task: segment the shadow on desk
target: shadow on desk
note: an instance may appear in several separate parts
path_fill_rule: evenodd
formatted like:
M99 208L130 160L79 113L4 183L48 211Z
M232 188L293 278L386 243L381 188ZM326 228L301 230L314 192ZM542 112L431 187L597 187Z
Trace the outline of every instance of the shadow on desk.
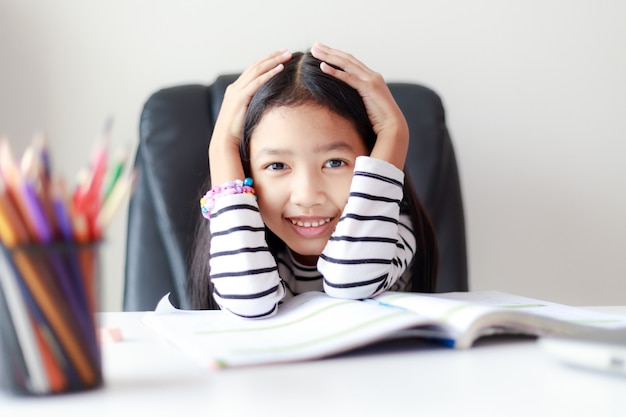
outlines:
M400 337L398 338L392 338L378 342L346 352L331 356L328 358L340 358L361 357L370 355L374 358L376 355L400 353L413 353L418 354L424 351L432 352L437 350L446 351L452 351L451 347L447 346L440 341L432 339L426 339L422 337ZM500 335L493 335L482 337L475 342L471 350L474 350L494 345L499 345L514 344L522 342L536 342L537 337L529 335L511 335L504 334Z

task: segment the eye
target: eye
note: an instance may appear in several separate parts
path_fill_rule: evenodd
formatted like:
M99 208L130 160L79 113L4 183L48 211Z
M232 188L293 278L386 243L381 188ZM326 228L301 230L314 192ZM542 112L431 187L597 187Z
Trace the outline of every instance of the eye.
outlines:
M346 162L342 160L335 159L331 159L324 164L325 167L330 168L338 168L346 165Z
M273 162L275 163L271 163L266 166L265 169L272 171L276 171L286 169L287 167L287 165L283 163L279 162Z

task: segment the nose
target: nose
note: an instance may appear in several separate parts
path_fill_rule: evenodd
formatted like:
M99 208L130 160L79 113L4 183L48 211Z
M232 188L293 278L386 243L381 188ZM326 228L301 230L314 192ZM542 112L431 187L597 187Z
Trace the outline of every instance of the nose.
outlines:
M290 200L292 204L307 208L308 208L325 203L326 195L325 185L319 174L307 171L302 171L296 177L292 184L291 196Z

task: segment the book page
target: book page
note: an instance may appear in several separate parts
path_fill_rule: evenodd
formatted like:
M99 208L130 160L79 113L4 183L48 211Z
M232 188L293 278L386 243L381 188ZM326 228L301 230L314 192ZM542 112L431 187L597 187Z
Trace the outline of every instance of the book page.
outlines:
M473 303L511 311L516 311L533 314L577 325L601 328L622 328L626 327L626 318L622 316L610 314L562 304L496 291L481 291L468 293L457 292L453 293L445 293L438 295L441 298Z
M384 338L400 330L419 325L434 324L433 320L399 308L382 307L377 303L332 298L321 292L308 292L287 300L280 307L276 316L260 320L243 319L220 311L182 311L160 306L156 312L149 313L143 318L144 323L200 362L218 368L293 361L318 358L350 350Z
M379 302L404 308L419 313L451 328L457 342L456 347L467 348L478 338L484 335L499 333L520 333L534 335L571 333L586 327L593 328L626 328L626 318L594 311L496 291L483 291L479 292L463 292L431 294L389 292L374 298ZM426 336L448 338L450 335L438 335L436 330Z

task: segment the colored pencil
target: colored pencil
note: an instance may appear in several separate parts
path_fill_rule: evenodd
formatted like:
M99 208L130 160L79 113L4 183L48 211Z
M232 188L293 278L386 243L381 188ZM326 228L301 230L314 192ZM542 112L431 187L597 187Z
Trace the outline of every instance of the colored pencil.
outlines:
M19 361L15 362L15 382L32 393L41 394L99 385L102 377L102 368L94 314L97 309L96 280L99 243L116 213L132 192L136 178L136 172L127 170L128 148L123 148L109 162L108 151L112 119L107 119L100 136L94 145L88 167L79 174L74 190L71 194L63 179L53 176L47 138L43 133L36 133L18 161L14 155L7 137L0 138L0 272L0 289L4 307L9 314L2 323L3 333L9 335L19 348Z

